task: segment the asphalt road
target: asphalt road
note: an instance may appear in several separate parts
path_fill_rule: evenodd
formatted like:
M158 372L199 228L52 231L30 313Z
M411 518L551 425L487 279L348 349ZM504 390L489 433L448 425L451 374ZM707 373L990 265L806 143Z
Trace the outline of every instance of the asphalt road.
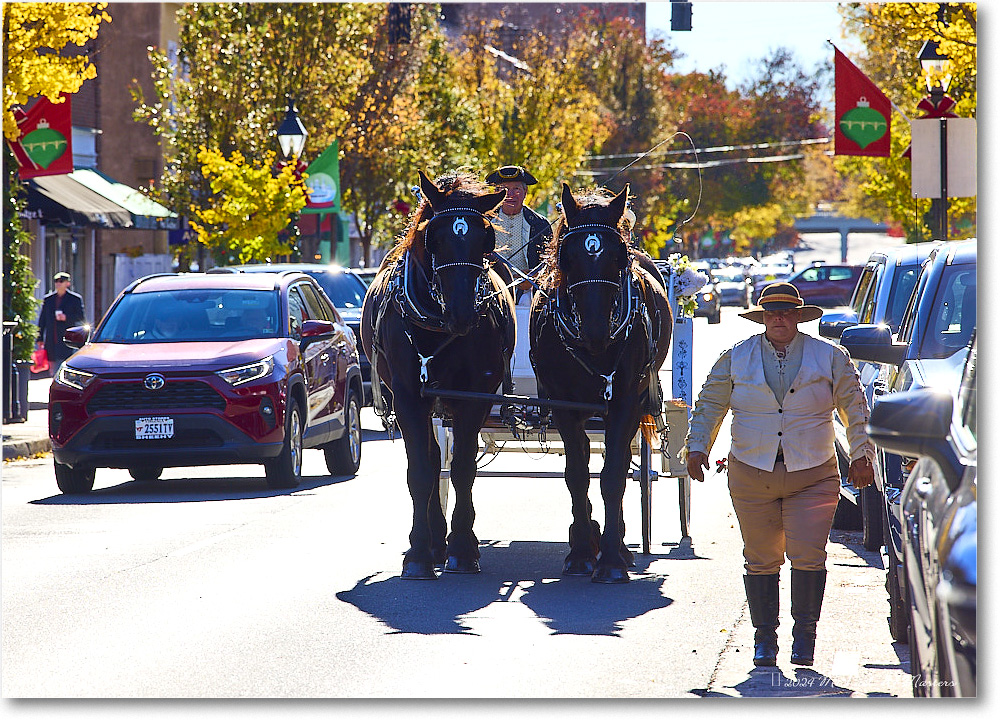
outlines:
M48 458L4 464L2 489L3 695L8 698L320 698L537 699L824 696L910 696L907 649L888 637L884 559L861 548L860 533L834 532L829 547L829 580L814 668L806 669L789 664L788 570L783 570L779 668L752 669L752 635L743 594L741 539L722 475L693 485L691 539L680 539L675 480L661 478L653 486L653 546L651 556L638 555L631 584L610 587L560 575L570 519L569 499L561 478L563 458L520 451L500 454L481 470L474 490L483 572L475 576L446 575L433 582L404 582L398 577L410 523L403 443L388 439L368 409L361 470L355 478L329 478L320 451L305 452L304 483L294 491L270 491L257 466L167 470L161 483L134 483L125 471L99 469L95 492L82 498L59 495ZM721 326L695 320L695 388L722 349L759 329L727 307ZM630 481L625 496L626 543L640 550L639 485ZM711 458L728 452L725 426ZM603 515L596 479L591 494L597 519ZM654 705L629 711L661 715Z

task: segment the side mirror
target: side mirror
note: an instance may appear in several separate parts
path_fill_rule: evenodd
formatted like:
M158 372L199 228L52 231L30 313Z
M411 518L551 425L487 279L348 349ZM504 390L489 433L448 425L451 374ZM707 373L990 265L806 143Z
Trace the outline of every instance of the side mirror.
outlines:
M930 388L892 393L880 397L874 405L866 429L872 441L888 452L910 457L928 456L944 467L959 468L960 462L948 441L953 411L953 397L947 392Z
M852 359L900 366L904 361L907 348L906 344L894 343L891 328L886 325L860 324L843 330L840 339L840 343L850 354Z
M72 348L79 349L89 341L91 329L88 325L70 327L64 331L63 342Z
M302 323L300 334L301 340L301 345L303 348L313 341L325 336L332 335L336 330L335 326L331 321L323 320L307 320Z
M857 314L851 308L839 308L824 312L819 323L819 332L822 337L839 340L844 330L858 324Z

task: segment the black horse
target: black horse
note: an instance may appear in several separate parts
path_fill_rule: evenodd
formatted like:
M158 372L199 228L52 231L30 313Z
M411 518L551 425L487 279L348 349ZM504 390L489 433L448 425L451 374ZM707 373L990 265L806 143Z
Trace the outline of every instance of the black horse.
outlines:
M478 541L473 531L474 511L471 492L475 477L479 433L490 411L492 400L434 399L425 391L437 389L492 394L508 376L515 335L513 299L485 258L495 248L495 233L489 217L505 198L506 191L494 192L469 173L453 173L433 182L420 172L422 200L406 234L384 261L365 298L360 339L378 377L373 379L377 412L390 413L379 392L379 378L391 391L391 405L408 454L407 482L413 505L412 527L401 573L404 579L436 579L435 567L443 564L445 572L474 573L480 571ZM455 504L450 535L439 500L440 454L431 424L437 401L453 421L454 443L450 477L455 490Z
M608 403L604 417L605 463L599 480L606 513L603 534L592 516L592 506L588 498L590 443L585 427L591 413L553 408L552 415L567 452L565 478L572 500L573 521L569 535L571 549L564 563L565 575L590 575L596 583L626 583L633 556L624 544L623 498L631 457L631 443L645 414L659 418L663 406L656 375L667 354L674 319L656 267L648 257L628 247L628 226L622 222L629 187L616 196L600 190L576 198L564 183L562 193L563 214L549 248L540 291L533 299L530 318L531 359L538 380L540 397L586 403Z

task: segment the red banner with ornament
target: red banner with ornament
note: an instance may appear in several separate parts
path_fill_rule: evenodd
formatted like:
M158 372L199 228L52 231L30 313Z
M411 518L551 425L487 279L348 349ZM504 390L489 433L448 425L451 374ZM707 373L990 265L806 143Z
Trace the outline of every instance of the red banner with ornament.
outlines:
M67 174L73 172L72 132L72 116L71 95L62 93L62 103L53 103L43 96L26 112L19 110L15 111L15 117L21 133L18 141L8 142L20 166L19 174L22 179L48 175Z
M888 157L890 153L891 125L891 102L879 88L838 49L834 46L835 54L835 155Z

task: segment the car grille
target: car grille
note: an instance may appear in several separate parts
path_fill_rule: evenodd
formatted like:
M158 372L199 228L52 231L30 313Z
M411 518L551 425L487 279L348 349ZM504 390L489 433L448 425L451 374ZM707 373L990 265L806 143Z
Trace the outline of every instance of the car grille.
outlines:
M135 439L134 435L124 432L107 431L97 434L92 445L93 450L116 451L120 450L141 449L149 450L160 448L164 449L179 448L206 448L219 447L223 446L223 440L215 432L203 428L186 430L179 430L174 437L167 439Z
M183 408L198 408L222 411L226 409L226 401L216 390L206 383L194 381L168 381L162 389L155 391L148 390L140 382L130 383L109 383L102 387L88 403L87 408L90 414L103 411L136 411L143 412Z

